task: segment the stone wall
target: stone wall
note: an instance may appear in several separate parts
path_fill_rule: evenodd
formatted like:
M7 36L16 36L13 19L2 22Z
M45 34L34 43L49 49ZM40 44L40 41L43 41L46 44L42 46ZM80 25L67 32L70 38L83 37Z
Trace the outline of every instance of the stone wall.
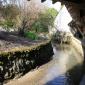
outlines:
M47 62L52 59L53 51L51 44L51 42L47 42L49 43L40 46L35 49L34 49L30 51L26 51L26 50L21 52L19 51L12 53L10 52L6 54L1 54L0 57L0 83L5 82L3 81L7 82L7 80L8 80L19 77L22 75L23 75L29 71Z

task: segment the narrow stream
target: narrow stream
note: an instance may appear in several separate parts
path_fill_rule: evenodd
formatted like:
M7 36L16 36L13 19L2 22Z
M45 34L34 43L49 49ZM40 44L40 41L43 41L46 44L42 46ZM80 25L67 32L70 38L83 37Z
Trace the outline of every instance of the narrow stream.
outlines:
M54 53L55 53L53 57L53 60L52 60L46 64L40 67L39 68L32 71L28 73L24 76L19 79L15 79L11 81L7 84L4 85L74 85L70 80L69 74L66 72L71 69L77 65L81 62L81 57L80 55L75 48L71 46L67 46L67 48L65 45L65 48L60 48L62 49L58 48L60 49L54 47Z
M53 66L49 68L47 73L43 79L45 80L43 81L49 81L47 82L46 83L45 85L74 85L70 78L71 74L70 76L69 73L66 71L68 71L74 67L79 63L78 57L80 57L78 52L73 48L72 47L68 47L65 49L58 49L54 48L54 54L55 52L54 58L52 64L53 62Z

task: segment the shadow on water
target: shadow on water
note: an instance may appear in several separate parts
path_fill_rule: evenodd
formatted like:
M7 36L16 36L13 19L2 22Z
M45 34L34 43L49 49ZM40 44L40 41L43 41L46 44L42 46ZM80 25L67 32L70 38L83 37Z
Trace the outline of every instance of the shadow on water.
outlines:
M84 59L82 69L83 76L81 80L80 85L85 85L85 38L83 39L82 37L81 43L82 41L82 46L84 54Z
M60 76L55 78L52 80L46 83L45 85L67 85L65 81L67 81L67 79L64 74Z
M62 74L57 77L56 77L53 79L47 82L45 85L79 85L80 82L82 78L83 74L82 75L82 70L81 65L78 65L76 66L70 70L65 73L66 74Z
M69 84L67 85L79 85L81 80L82 80L83 72L82 65L76 65L76 66L67 72L68 82ZM73 84L70 84L71 83Z

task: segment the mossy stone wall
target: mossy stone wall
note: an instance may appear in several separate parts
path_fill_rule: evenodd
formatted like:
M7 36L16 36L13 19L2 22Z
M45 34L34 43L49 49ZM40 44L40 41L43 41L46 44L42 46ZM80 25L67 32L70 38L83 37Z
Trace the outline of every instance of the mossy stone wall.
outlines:
M37 47L38 48L29 51L23 50L25 51L15 51L14 53L10 52L5 54L0 54L0 83L4 83L3 82L11 79L17 77L21 77L19 76L23 75L32 69L36 68L36 67L41 65L47 62L52 59L53 51L52 47L51 42L49 42L47 43L42 45Z

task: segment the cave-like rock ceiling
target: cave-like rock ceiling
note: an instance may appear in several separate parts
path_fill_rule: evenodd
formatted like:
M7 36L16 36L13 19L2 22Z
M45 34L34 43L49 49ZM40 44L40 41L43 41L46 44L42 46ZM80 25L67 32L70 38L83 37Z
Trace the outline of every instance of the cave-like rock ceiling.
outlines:
M63 5L63 1L65 5L65 2L71 2L77 4L80 10L80 13L81 17L85 16L85 0L52 0L54 4L55 3L58 1L60 1ZM47 0L41 0L43 2ZM27 0L29 1L31 0Z
M52 0L54 4L55 3L58 1L63 2L61 3L66 2L71 2L79 5L77 6L80 8L81 14L80 12L81 16L85 16L85 0ZM47 0L41 0L43 2Z
M77 3L85 3L85 0L52 0L53 2L54 3L58 1L62 1L60 2L65 1ZM41 0L43 2L47 0Z

